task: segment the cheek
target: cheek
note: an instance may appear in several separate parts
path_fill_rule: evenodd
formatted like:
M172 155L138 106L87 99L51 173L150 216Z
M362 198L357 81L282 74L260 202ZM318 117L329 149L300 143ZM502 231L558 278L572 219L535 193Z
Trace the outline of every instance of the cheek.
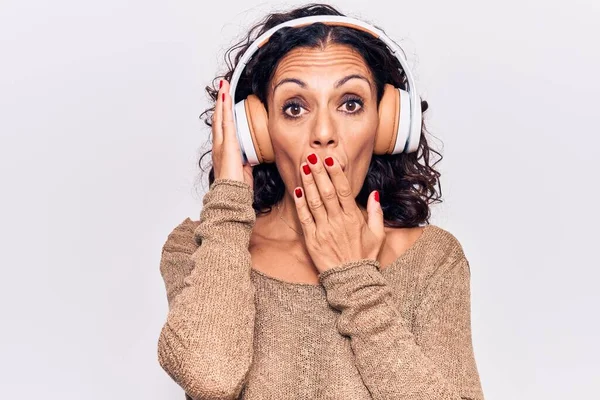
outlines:
M346 134L344 139L345 147L349 153L355 154L358 157L373 151L377 130L377 125L378 121L361 122L353 125L348 125L347 129L345 130Z
M379 121L379 117L377 112L372 109L352 118L344 118L340 119L340 128L351 136L354 140L358 140L362 142L366 142L370 140L374 140Z
M270 122L268 127L275 156L275 160L280 174L285 181L293 182L299 174L300 166L295 164L302 156L302 150L306 147L297 139L298 135L294 135L294 132L280 130Z
M306 127L294 126L286 123L279 118L274 118L276 120L270 119L267 126L275 154L277 159L286 159L286 163L289 160L297 160L302 156L302 152L307 146L306 142L310 139L306 133Z
M299 133L291 131L286 131L285 133L279 132L272 133L274 132L270 130L271 141L276 157L293 160L298 160L301 155L302 157L302 150L307 146L302 141L306 139Z

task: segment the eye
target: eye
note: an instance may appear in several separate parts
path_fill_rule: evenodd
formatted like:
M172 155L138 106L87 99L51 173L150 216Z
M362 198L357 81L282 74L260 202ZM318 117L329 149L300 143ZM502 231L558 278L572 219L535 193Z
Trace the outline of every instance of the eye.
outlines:
M302 110L304 108L300 102L296 99L292 99L285 102L282 107L282 112L285 118L292 119L296 119L303 115ZM347 114L357 114L363 111L364 102L361 98L354 95L350 95L345 97L342 105L347 105L346 111L342 111ZM357 105L361 106L357 110Z
M348 108L348 111L343 111L349 114L355 114L360 113L363 109L364 102L361 98L354 96L349 96L344 99L344 104L349 105L347 104L352 104L352 107ZM360 109L359 107L357 111L356 109L356 104L360 105Z
M300 114L299 111L303 108L302 106L298 101L294 100L290 100L286 102L285 102L282 108L283 115L287 118L292 119L299 118ZM287 112L288 108L292 110L292 114L291 114Z

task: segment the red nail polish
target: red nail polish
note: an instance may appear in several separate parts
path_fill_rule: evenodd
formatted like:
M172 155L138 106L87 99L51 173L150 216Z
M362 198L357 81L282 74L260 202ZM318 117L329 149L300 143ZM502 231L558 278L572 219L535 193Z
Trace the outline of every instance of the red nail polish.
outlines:
M375 191L374 196L375 200L378 202L380 202L379 196L379 192L377 191Z
M225 101L225 93L222 93L222 101Z
M329 166L333 166L334 161L333 161L332 157L327 157L325 160L326 165Z
M222 87L223 81L221 78L219 85L219 89L223 88Z
M310 167L306 164L303 164L305 165L302 165L303 170L306 176L307 175L311 173Z
M296 190L295 188L295 194L297 198L301 198L302 197L302 193L301 189L297 188Z
M317 160L317 158L315 154L313 153L314 154L310 154L308 157L309 162L311 162L311 164L316 164Z

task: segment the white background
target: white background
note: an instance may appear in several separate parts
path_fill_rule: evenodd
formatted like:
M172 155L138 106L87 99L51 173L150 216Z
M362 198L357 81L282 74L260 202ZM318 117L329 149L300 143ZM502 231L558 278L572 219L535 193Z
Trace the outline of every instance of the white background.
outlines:
M285 10L298 3L226 1L0 1L0 150L2 201L0 209L2 253L0 355L0 399L183 399L183 391L159 368L156 341L167 314L166 292L159 271L160 250L169 232L186 217L198 219L207 182L198 183L197 158L210 132L198 116L209 104L203 88L224 71L223 52L268 12ZM433 207L433 223L453 233L462 244L471 264L473 345L486 399L557 399L598 397L600 377L598 267L599 229L597 148L600 143L598 124L600 5L596 0L562 2L525 0L483 1L335 1L342 12L380 26L405 49L423 97L431 105L426 115L432 145L445 155L440 165L444 203Z

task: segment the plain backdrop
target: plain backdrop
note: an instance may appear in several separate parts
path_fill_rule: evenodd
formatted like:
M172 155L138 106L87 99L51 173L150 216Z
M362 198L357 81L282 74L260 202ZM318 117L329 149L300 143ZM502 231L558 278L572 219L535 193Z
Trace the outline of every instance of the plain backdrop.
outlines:
M183 392L157 364L157 339L167 314L166 292L159 270L160 250L171 230L187 217L198 220L208 179L199 177L198 158L210 132L198 116L210 104L203 88L225 69L224 52L268 12L287 10L300 2L191 1L0 1L0 66L1 260L0 399L183 399ZM343 12L381 27L405 49L421 95L431 106L425 114L432 145L445 155L437 167L442 173L443 204L434 205L432 223L452 232L460 241L471 264L472 329L475 354L486 399L539 399L594 398L600 397L599 300L599 233L597 148L600 144L598 124L600 7L598 1L380 1L332 2Z

